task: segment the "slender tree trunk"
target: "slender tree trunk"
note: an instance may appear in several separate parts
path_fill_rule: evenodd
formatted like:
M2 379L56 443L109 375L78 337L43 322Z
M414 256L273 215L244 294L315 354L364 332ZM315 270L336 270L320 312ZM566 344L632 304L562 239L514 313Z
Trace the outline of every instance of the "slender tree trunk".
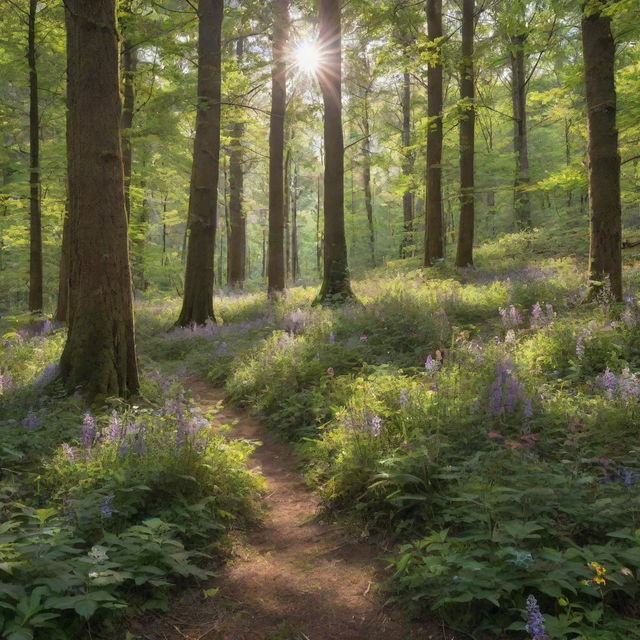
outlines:
M410 71L405 70L403 74L402 109L402 136L403 154L402 173L408 186L413 176L415 157L414 153L411 149L412 144L411 91L412 87ZM407 185L403 194L403 233L400 248L400 257L404 258L414 254L413 246L415 241L413 236L414 228L414 193Z
M290 264L291 266L290 217L291 210L290 195L290 175L291 155L289 147L286 152L284 167L284 218L285 240L285 261L286 277L288 280L291 276Z
M429 62L427 76L427 101L428 119L426 171L426 208L424 266L431 266L438 260L444 257L442 184L442 164L443 130L442 114L443 106L443 72L440 40L443 36L442 21L442 0L427 0L426 8L428 36L431 52L436 58Z
M621 211L620 160L616 122L615 55L615 43L611 30L611 18L602 13L607 3L601 1L585 5L582 23L582 29L589 139L588 153L590 232L590 257L589 264L590 294L595 295L607 282L615 299L622 300Z
M317 182L316 216L316 267L319 275L323 274L322 273L323 240L323 236L321 226L321 179L318 175Z
M121 103L118 71L119 59L115 0L65 0L68 39L71 76L68 91L68 117L71 164L69 168L70 186L71 287L74 292L70 304L68 337L60 362L60 374L70 392L80 388L87 397L124 396L137 391L138 385L131 282L128 254L128 246L120 133Z
M471 266L473 262L473 247L475 227L474 161L475 147L475 93L473 57L474 51L475 0L463 0L462 37L462 54L460 92L462 113L459 126L460 132L460 216L456 262L456 266L461 267Z
M130 190L132 175L132 155L131 132L133 124L135 109L135 86L134 81L137 68L137 48L128 38L122 41L122 65L123 87L123 105L121 126L122 132L123 166L124 170L125 200L128 219L131 219L131 197Z
M527 38L527 34L519 34L512 37L510 54L512 78L512 96L514 127L514 135L513 140L516 163L514 185L514 217L517 230L523 230L532 228L530 198L527 189L530 183L528 145L528 133L526 99L526 82L525 45Z
M29 309L33 312L43 311L43 267L42 244L41 195L40 143L39 105L36 42L36 26L37 0L29 0L28 33L28 50L27 54L29 69L30 107L30 268Z
M342 50L341 5L340 0L319 0L319 46L323 56L323 72L318 75L324 106L324 137L325 159L324 186L324 259L323 282L317 299L319 303L343 302L353 297L349 276L344 215L344 145L342 123Z
M240 120L233 124L231 135L232 139L230 157L230 178L229 182L230 198L230 219L229 224L230 232L228 246L228 283L231 288L243 289L246 273L246 220L243 208L244 174L244 162L242 144L245 128L244 122ZM239 38L236 47L237 65L242 66L244 50L244 38Z
M362 149L363 163L363 176L365 208L366 212L369 238L369 257L371 266L375 267L376 263L375 248L375 235L374 222L373 199L371 179L371 135L369 117L369 101L368 94L370 91L370 87L365 88L363 128L364 140Z
M221 82L221 34L223 18L223 0L199 0L198 70L198 103L188 218L189 232L183 306L176 325L187 326L193 323L202 325L215 320L213 305L215 239L216 235L220 148Z
M291 240L291 271L293 280L297 281L300 277L299 253L298 246L297 214L298 210L298 164L294 163L293 185L292 196Z
M284 182L284 153L286 97L288 22L288 0L273 0L273 36L272 105L270 119L269 154L269 232L268 255L268 293L270 297L276 296L284 291L286 267L285 261Z

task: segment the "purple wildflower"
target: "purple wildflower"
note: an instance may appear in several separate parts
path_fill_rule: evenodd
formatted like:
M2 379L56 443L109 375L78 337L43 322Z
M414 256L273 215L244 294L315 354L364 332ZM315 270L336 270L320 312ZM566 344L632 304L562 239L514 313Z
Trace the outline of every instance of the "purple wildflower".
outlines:
M15 386L12 377L8 374L0 374L0 394L4 394L13 390Z
M516 328L522 324L522 316L519 312L514 305L510 305L509 309L499 308L499 314L501 318L502 323L505 328Z
M617 378L615 374L608 367L603 374L598 378L598 383L606 392L608 398L611 399L614 397L617 387Z
M582 360L584 358L586 345L585 346L585 342L591 338L591 333L590 329L585 329L581 331L576 340L576 356L578 360Z
M108 493L103 499L100 506L100 513L102 518L111 518L113 515L113 510L111 504L115 496L113 493Z
M31 431L37 429L41 424L41 420L39 416L31 409L27 414L27 415L22 421L22 425L26 430Z
M383 427L383 422L381 418L377 415L373 415L370 419L369 423L369 427L371 435L375 437L379 437L381 435Z
M532 411L530 404L530 400L526 395L524 386L513 371L513 365L509 362L499 362L496 366L496 376L490 388L489 409L492 415L497 416L503 413L512 413L521 408L527 418L531 417Z
M541 612L537 600L533 595L529 595L526 602L527 614L527 619L526 630L530 635L532 640L548 640L548 636L546 632L544 617Z
M89 411L84 414L81 430L81 442L85 448L90 448L92 445L96 435L96 420Z
M113 410L111 416L108 428L108 438L113 441L117 440L121 436L122 430L121 418L120 417L116 410Z
M405 408L409 403L409 393L408 389L405 388L400 390L399 403L401 408Z
M74 463L76 459L75 453L72 447L67 443L62 443L61 448L64 454L65 455L69 462Z
M432 357L430 353L426 359L424 364L425 370L429 373L436 373L440 368L440 362Z
M299 308L285 316L285 330L292 335L299 335L303 333L310 321L310 314Z
M359 339L361 343L362 342L367 342L368 338L368 336L363 334L364 335L361 335Z

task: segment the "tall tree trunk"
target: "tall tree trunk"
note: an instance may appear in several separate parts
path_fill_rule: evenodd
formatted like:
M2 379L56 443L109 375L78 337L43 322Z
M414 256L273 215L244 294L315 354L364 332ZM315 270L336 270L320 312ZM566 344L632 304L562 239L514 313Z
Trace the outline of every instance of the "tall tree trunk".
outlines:
M39 135L40 131L36 42L36 26L37 0L29 0L28 30L28 49L27 54L29 70L30 104L30 238L30 270L29 309L33 312L43 311L43 267L42 244L41 195L41 181Z
M369 117L369 99L368 95L371 89L368 85L365 89L364 102L364 107L363 130L364 140L362 149L363 163L363 174L364 196L369 238L369 253L370 263L373 268L376 264L375 249L375 235L373 211L373 198L371 180L371 135ZM369 74L368 63L367 64L367 75Z
M57 303L55 315L55 320L59 322L66 323L68 319L69 297L70 259L70 219L68 211L68 198L67 201L67 209L64 216L60 259Z
M426 8L428 36L431 55L435 57L429 62L427 76L427 102L428 120L426 170L426 205L424 267L431 266L444 255L442 185L442 164L443 130L442 114L443 106L443 70L441 57L442 19L442 0L427 0Z
M291 176L290 178L291 155L290 148L287 148L285 157L284 168L284 218L285 240L285 261L286 277L288 280L291 276L291 271L290 267L291 263L291 248L290 225L291 204L290 197L290 184Z
M412 144L411 91L412 85L410 72L406 68L403 74L402 107L402 136L403 154L402 173L408 186L413 176L415 157L414 153L411 149ZM414 246L414 193L407 185L403 194L403 232L400 247L400 257L404 258L414 254L412 247Z
M230 177L229 184L230 196L229 207L230 211L228 253L228 283L231 288L243 289L246 273L246 221L243 209L244 174L244 162L242 144L245 128L244 122L240 120L233 124L231 135L232 139L230 157ZM244 38L238 38L236 46L236 54L238 66L242 66L244 50Z
M524 230L532 228L530 198L527 189L530 183L529 168L527 114L526 103L527 85L525 55L526 34L518 34L511 37L510 44L512 102L513 106L514 134L513 141L516 163L514 185L514 217L517 230Z
M615 299L622 300L621 211L620 160L616 122L615 55L615 44L611 29L611 17L602 14L607 2L585 4L582 27L589 139L588 148L589 199L590 221L590 256L589 263L590 295L596 294L607 281Z
M294 165L293 181L291 217L291 267L292 279L296 282L300 277L299 253L298 244L297 216L298 208L298 178L299 178L297 161Z
M324 184L324 258L323 281L316 302L323 303L343 302L353 297L349 276L344 215L344 145L342 123L342 50L341 5L340 0L319 0L319 45L323 58L323 68L318 75L324 106L324 137L325 159Z
M475 0L463 0L462 33L462 52L460 94L462 104L461 108L462 112L459 126L460 130L460 216L456 262L456 266L461 267L471 266L473 262L473 248L475 225L474 164L475 144L475 105L474 66L473 62L474 46Z
M118 69L119 65L118 35L116 25L116 0L65 0L68 37L71 76L68 91L70 157L74 158L69 168L70 178L71 288L74 292L70 304L68 337L60 362L60 374L70 392L80 388L87 397L124 396L137 391L138 385L131 282L129 262L120 130L121 107Z
M288 0L273 0L273 34L272 103L270 119L269 152L269 232L268 255L268 296L275 296L284 291L286 266L285 262L284 181L284 154L287 68L288 14Z
M323 240L323 233L321 229L321 179L318 175L317 182L316 216L316 267L319 275L323 274L322 273Z
M132 174L132 155L131 132L133 124L135 109L135 86L134 81L137 68L137 47L128 39L124 39L122 43L122 65L123 87L123 105L121 126L122 132L122 143L126 210L128 219L131 220L131 197L130 190Z
M223 0L199 0L198 70L198 102L188 218L189 232L183 306L177 322L177 326L187 326L193 323L202 325L209 321L215 321L213 304L215 238L216 234L220 152L221 90L221 36L223 16Z

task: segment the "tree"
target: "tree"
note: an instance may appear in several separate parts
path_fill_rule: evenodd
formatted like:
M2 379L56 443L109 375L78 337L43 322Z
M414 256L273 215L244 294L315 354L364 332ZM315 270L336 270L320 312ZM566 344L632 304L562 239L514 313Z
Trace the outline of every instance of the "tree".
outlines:
M402 170L404 178L408 185L413 176L415 161L415 156L412 148L412 114L411 109L412 87L411 75L409 70L406 66L403 71L403 80L401 100L402 116L402 137L403 155ZM403 233L400 248L400 257L404 258L414 254L412 248L414 244L413 234L414 230L414 193L407 185L403 194ZM409 38L404 38L404 47L405 57L408 56L407 46Z
M620 172L621 163L618 145L618 133L616 125L615 44L611 29L611 19L604 11L608 3L603 0L590 0L583 5L582 31L588 126L588 156L590 236L589 278L591 295L598 293L607 281L615 300L622 300L621 211Z
M244 285L246 258L246 221L243 209L244 163L242 143L245 128L243 118L239 118L232 124L231 137L231 148L229 156L229 231L228 254L228 284L233 288L242 289ZM242 66L244 47L244 37L238 37L236 44L236 55L238 66Z
M324 180L324 226L323 247L324 255L322 284L317 299L317 303L341 303L353 298L349 275L344 217L344 144L342 124L342 43L341 6L339 0L319 0L319 31L318 42L321 58L318 79L322 95L324 108L324 155L325 159Z
M223 13L223 0L200 0L198 7L199 21L198 44L198 99L188 218L188 239L187 260L182 308L176 324L181 327L193 324L202 325L215 320L213 305L214 267L214 256L217 220L218 182L220 155L221 103L221 44Z
M69 52L68 121L70 209L69 216L71 246L70 281L73 294L69 308L68 335L60 363L60 374L70 392L79 387L87 397L124 396L138 391L138 384L131 283L128 255L128 246L120 131L121 106L118 67L118 41L115 0L67 0L65 4Z
M30 273L29 306L30 311L35 312L41 311L43 307L43 272L42 239L41 188L40 147L40 127L36 40L36 15L38 11L38 0L29 0L28 27L28 49L27 54L29 69L29 85L30 97L29 102L30 138Z
M473 262L473 248L475 224L474 164L475 144L475 88L473 55L474 49L475 0L463 0L462 15L462 58L460 68L461 77L460 82L460 102L461 116L459 125L460 129L460 218L456 262L456 266L461 267L471 266Z
M441 43L443 35L442 20L442 0L427 0L426 8L427 20L429 61L427 75L427 108L428 114L426 187L424 266L428 267L444 257L442 186L442 165L443 131L442 113L443 107L443 71L441 55Z

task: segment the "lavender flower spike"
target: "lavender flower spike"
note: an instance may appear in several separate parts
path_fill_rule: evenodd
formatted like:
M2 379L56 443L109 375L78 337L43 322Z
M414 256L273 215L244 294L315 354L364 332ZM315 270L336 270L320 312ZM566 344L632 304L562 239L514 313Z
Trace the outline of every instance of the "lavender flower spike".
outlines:
M527 614L527 619L526 630L530 635L532 640L549 640L545 627L545 621L536 599L533 595L529 595L526 602Z

